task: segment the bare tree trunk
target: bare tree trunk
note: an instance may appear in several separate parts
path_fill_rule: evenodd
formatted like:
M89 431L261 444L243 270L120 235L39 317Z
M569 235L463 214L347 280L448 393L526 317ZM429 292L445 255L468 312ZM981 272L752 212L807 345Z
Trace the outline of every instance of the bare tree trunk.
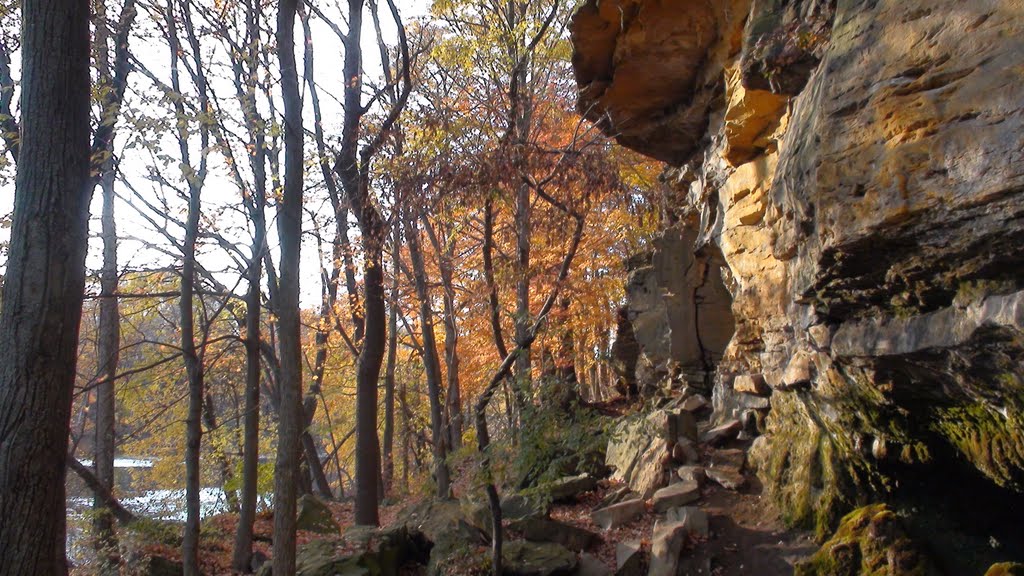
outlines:
M247 276L248 288L246 298L246 368L245 411L243 417L243 456L239 523L236 532L232 563L235 570L244 573L251 569L253 535L258 496L259 443L261 395L262 295L263 259L266 255L266 219L265 208L267 189L266 159L267 155L263 120L259 115L256 103L256 92L259 51L260 18L262 14L259 3L250 0L246 5L247 52L237 55L234 63L236 90L243 112L250 140L249 155L253 171L253 195L245 202L254 230Z
M444 353L447 371L445 414L447 447L449 452L457 450L461 447L463 428L462 406L459 376L458 329L455 297L453 261L455 248L455 241L447 238L443 244L427 218L423 216L421 220L435 251L438 255L439 268L443 293L443 321L445 333Z
M262 217L266 178L261 136L259 140L254 164L256 173L257 190L263 181L263 192L257 192L258 210L254 210L255 237L253 241L248 279L249 284L246 300L246 377L243 446L243 458L239 523L237 529L232 564L236 571L243 572L251 569L252 546L258 491L261 366L260 362L262 253L265 245L265 222Z
M433 313L431 309L424 262L419 239L419 232L414 218L410 217L405 223L406 238L413 270L415 286L420 308L423 351L423 359L426 375L430 408L435 479L438 497L444 499L451 497L450 477L446 462L447 452L447 443L442 411L440 365L433 321Z
M201 467L202 415L204 399L205 376L202 358L195 341L194 294L196 278L196 252L201 214L201 195L206 172L209 143L209 127L204 123L199 123L201 157L199 170L193 169L189 146L189 128L183 104L179 98L174 105L178 123L177 137L180 153L182 177L188 184L188 207L184 232L179 306L182 352L188 383L188 404L186 420L186 446L185 455L186 477L186 522L182 546L182 559L185 576L200 576L198 558L201 510L200 500L201 480ZM180 74L179 57L183 52L178 36L178 20L175 14L174 0L168 0L165 17L170 50L171 77L172 89L181 94ZM194 62L199 63L201 55L187 3L181 3L181 23L185 29ZM206 82L200 65L191 71L199 94L200 108L205 110L208 105Z
M97 355L100 365L95 412L95 431L96 435L94 461L97 480L107 492L112 493L115 482L114 478L116 403L115 388L120 346L120 314L116 295L118 284L117 259L117 235L114 210L114 184L115 176L112 159L107 160L101 183L103 200L101 223L103 248L103 263L101 273L101 295L98 333ZM100 573L105 574L117 574L119 561L117 541L113 529L112 517L104 501L97 495L93 505L96 514L93 524L96 540L95 544L101 559Z
M401 235L401 227L395 225L392 234L392 282L389 303L388 336L388 348L385 372L385 397L383 439L382 475L384 497L391 495L393 490L394 472L394 436L395 420L394 416L395 404L395 376L397 361L397 348L398 344L397 331L398 316L399 266Z
M362 102L362 52L361 43L363 0L349 0L349 29L345 42L346 47L343 68L345 109L340 150L336 158L336 170L360 227L363 249L364 318L365 326L364 340L357 364L356 434L356 482L355 523L361 525L379 525L378 483L381 477L380 445L377 432L378 382L386 348L386 313L383 268L383 252L387 231L386 224L370 194L369 185L371 161L394 126L407 101L411 86L409 54L405 30L393 0L388 0L388 5L397 26L402 60L402 90L376 135L360 150L360 123L365 112Z
M89 3L58 0L23 0L21 133L11 240L0 315L0 519L0 575L62 575L68 573L65 555L66 508L64 479L84 285L90 190L90 50Z
M284 110L285 158L285 180L278 215L278 225L281 247L278 317L282 379L280 385L279 437L275 471L274 512L273 574L287 575L295 573L296 533L296 503L301 434L303 421L302 404L302 376L301 329L299 311L299 278L303 193L303 143L302 106L295 55L294 27L298 8L298 0L280 0L277 22L277 36Z

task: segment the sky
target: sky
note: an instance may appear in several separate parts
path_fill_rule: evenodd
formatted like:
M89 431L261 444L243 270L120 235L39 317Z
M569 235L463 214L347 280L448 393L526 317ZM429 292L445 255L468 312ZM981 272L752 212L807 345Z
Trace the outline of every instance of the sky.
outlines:
M314 19L312 33L315 48L316 82L320 87L325 129L329 139L334 128L340 129L341 107L334 94L340 95L342 87L339 80L342 57L341 44L326 24ZM119 200L116 206L118 234L123 237L119 250L119 264L122 269L154 268L173 264L173 258L147 247L146 243L155 243L159 236L136 209ZM240 214L237 186L220 171L213 170L204 187L203 200L207 217L225 229L225 236L235 235L244 252L248 241L244 219ZM157 187L145 176L152 161L149 153L139 149L121 150L129 138L122 122L117 141L120 169L140 193L155 200ZM301 299L303 306L315 306L320 299L319 256L315 242L308 241L303 244ZM159 41L141 42L136 39L132 46L132 53L154 73L169 83L169 73L167 47ZM367 15L364 19L364 68L369 79L380 74L379 54L371 19ZM87 267L92 274L101 266L101 247L98 237L101 200L98 190L93 198L90 243ZM0 215L10 215L14 203L14 167L0 168ZM405 22L427 15L430 0L397 0L397 5ZM223 251L216 249L201 256L202 262L211 269L229 269L232 263ZM128 81L137 98L146 92L153 93L150 80L135 72ZM390 44L396 40L396 28L387 13L386 2L380 0L384 33ZM227 103L234 90L227 81L212 79L211 84ZM335 1L319 3L323 12L340 23L344 21ZM173 134L165 134L164 154L177 156ZM220 274L222 281L230 287L234 285L237 276L234 272ZM277 251L274 223L269 221L271 252ZM0 243L10 240L10 229L0 226ZM127 198L133 193L124 185L118 182L117 192ZM318 172L307 172L308 184L320 181ZM177 167L171 162L161 173L177 175ZM305 105L307 125L312 125L311 105ZM140 19L136 32L147 33L146 21ZM318 210L322 207L316 201L307 203L308 208ZM211 77L226 74L226 70L211 70ZM219 162L217 155L211 155L212 168ZM0 258L0 270L5 269L5 258ZM299 45L297 57L301 63L302 49ZM18 74L16 61L12 73ZM307 150L312 139L307 137Z

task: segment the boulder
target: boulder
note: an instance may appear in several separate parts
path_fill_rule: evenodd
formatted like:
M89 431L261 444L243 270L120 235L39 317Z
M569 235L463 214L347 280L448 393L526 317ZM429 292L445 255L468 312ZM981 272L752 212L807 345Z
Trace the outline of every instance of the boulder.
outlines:
M787 391L802 389L809 387L814 379L815 375L815 369L812 356L808 353L801 351L792 357L785 369L782 375L781 384L778 386L778 390Z
M698 427L696 419L692 412L682 409L678 409L666 412L666 417L669 423L668 438L670 440L687 439L692 441L696 441L698 436Z
M737 392L753 395L762 396L769 395L771 391L763 376L759 374L741 375L736 377L733 382L733 389Z
M666 516L666 523L680 523L685 525L690 532L697 535L705 538L710 535L708 514L701 509L696 507L685 506L687 507L673 508L667 511Z
M684 481L662 489L654 494L652 501L653 510L657 513L663 513L670 509L688 504L700 499L701 493L699 485L693 481L688 482Z
M691 465L689 466L683 466L677 469L676 474L683 482L692 482L702 487L707 479L704 467L700 466Z
M612 576L612 570L599 559L591 554L587 553L582 553L579 557L577 568L573 576Z
M984 576L1024 576L1024 564L1011 562L1005 562L996 564L990 567Z
M548 512L548 508L540 498L536 496L525 495L516 493L506 496L501 499L502 519L513 520L539 516L545 516ZM488 510L488 520L490 515Z
M877 504L858 509L843 518L837 530L818 552L808 559L797 564L795 568L795 576L858 576L862 574L886 574L892 576L911 576L934 573L934 568L908 536L897 515L884 504Z
M340 527L334 519L330 508L316 497L306 494L299 498L297 505L296 529L323 534L336 534L340 533Z
M680 558L688 541L690 531L686 524L679 522L668 523L664 522L657 522L654 527L649 571L647 576L677 576Z
M523 534L526 540L533 542L551 542L559 544L575 552L580 552L589 548L601 538L594 532L552 519L532 517L510 523L510 528Z
M340 541L328 539L312 540L298 549L296 556L296 570L294 576L397 576L404 565L411 563L426 564L431 546L423 534L401 527L382 531L375 537L369 549L354 555L338 551L347 549ZM272 563L266 561L258 572L258 576L272 576Z
M731 469L708 468L704 471L709 479L723 487L730 490L740 490L746 485L747 481L744 475Z
M503 573L507 576L570 576L577 566L578 561L575 553L558 544L517 541L504 543L502 551Z
M689 464L699 462L700 456L695 442L685 439L680 439L673 448L672 456L674 461L681 464Z
M539 486L538 489L550 495L551 501L556 502L561 502L573 500L579 495L586 492L594 490L598 484L598 480L588 474L584 473L577 476L565 477L550 483Z
M742 424L737 420L731 420L706 432L701 438L701 442L713 446L717 446L736 438L742 428Z
M647 559L642 546L641 542L635 541L619 542L616 547L616 576L641 576L646 569Z
M593 511L591 515L593 521L604 530L610 530L629 523L643 515L646 511L646 505L643 499L637 499L619 503L608 507Z

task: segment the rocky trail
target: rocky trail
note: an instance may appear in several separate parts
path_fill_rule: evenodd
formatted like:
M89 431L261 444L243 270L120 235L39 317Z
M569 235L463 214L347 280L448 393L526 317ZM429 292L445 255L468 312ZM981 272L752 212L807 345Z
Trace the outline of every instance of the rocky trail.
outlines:
M620 415L625 406L620 402L601 408L609 415L617 415L608 448L606 479L586 474L568 477L519 493L504 491L502 501L505 524L505 573L520 576L578 575L583 576L761 575L769 576L793 574L795 565L818 549L809 533L785 528L781 514L762 493L761 486L746 462L751 441L738 420L714 426L709 402L700 395L684 397L650 414ZM300 576L324 576L336 574L486 574L488 569L490 514L480 499L469 498L468 471L463 471L458 487L463 498L446 501L426 500L384 507L382 529L353 527L350 503L322 503L309 496L302 498L299 514L301 540L299 570ZM269 575L270 520L264 517L258 524L257 574ZM218 546L212 544L206 555L209 573L230 573L217 559ZM157 574L171 548L155 546L149 552L159 559L149 574ZM230 518L225 516L218 525L226 535L231 533Z

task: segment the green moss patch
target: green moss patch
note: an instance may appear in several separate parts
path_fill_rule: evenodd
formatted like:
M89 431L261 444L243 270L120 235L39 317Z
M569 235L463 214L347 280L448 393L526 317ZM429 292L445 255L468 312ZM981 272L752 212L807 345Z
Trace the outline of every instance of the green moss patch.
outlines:
M924 576L932 572L927 558L922 555L907 535L897 515L884 504L876 504L857 509L843 517L836 532L814 556L796 565L795 576Z

